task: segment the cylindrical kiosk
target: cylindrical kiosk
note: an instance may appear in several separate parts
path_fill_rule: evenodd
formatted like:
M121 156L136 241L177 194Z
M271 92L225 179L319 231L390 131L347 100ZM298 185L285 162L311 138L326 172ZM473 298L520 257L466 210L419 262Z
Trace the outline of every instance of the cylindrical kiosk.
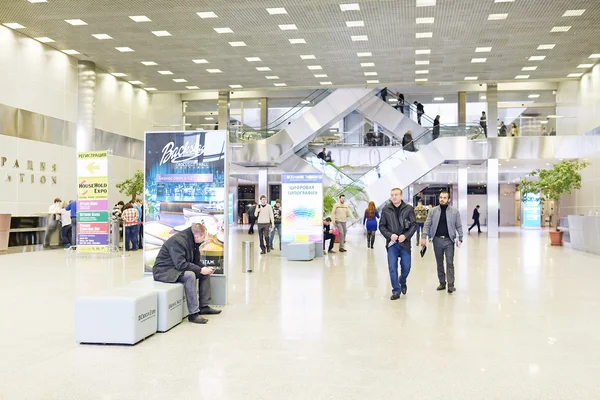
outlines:
M242 272L252 272L254 268L254 241L243 241L242 244L243 249L242 250L243 259L242 264Z

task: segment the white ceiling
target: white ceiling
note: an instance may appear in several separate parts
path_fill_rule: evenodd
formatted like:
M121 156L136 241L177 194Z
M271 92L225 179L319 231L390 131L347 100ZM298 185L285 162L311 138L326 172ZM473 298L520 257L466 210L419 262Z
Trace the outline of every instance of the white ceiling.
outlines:
M369 79L379 80L382 86L415 85L415 79L427 79L426 84L464 82L466 77L476 77L478 82L498 82L514 80L517 75L529 75L529 80L563 80L570 74L590 70L577 68L579 64L595 62L589 56L600 51L599 33L600 0L520 0L496 2L492 0L437 0L436 6L416 7L416 0L359 0L360 11L342 11L339 2L327 0L211 0L199 2L176 0L49 0L45 3L32 3L27 0L3 0L0 9L0 23L18 23L26 27L17 31L32 37L49 37L56 41L47 45L60 50L74 49L82 53L78 58L94 60L99 67L109 72L128 74L122 79L143 81L142 87L154 87L161 91L185 90L186 86L197 86L203 90L227 89L232 85L240 85L244 88L275 88L274 83L284 83L289 87L321 87L320 82L332 82L333 86L364 86ZM267 7L284 7L288 14L269 15ZM201 19L197 12L214 12L219 18ZM144 15L153 21L136 23L128 17ZM66 23L66 19L81 19L88 25L76 26ZM555 26L572 26L568 32L550 33ZM568 10L586 10L581 16L562 16ZM488 20L490 14L508 14L506 20ZM347 27L346 21L364 21L364 27ZM417 24L417 18L434 18L434 24ZM536 50L541 44L556 44L552 50ZM295 24L298 30L281 30L279 25ZM98 40L91 34L107 34L114 39ZM165 30L172 36L158 37L151 32ZM231 47L229 42L245 41L246 47ZM230 28L234 33L217 33L214 28ZM115 47L130 47L135 52L121 53ZM416 38L416 34L432 32L432 38ZM492 47L490 52L476 53L477 47ZM365 36L369 41L352 41L351 36ZM307 44L291 44L289 39L304 39ZM527 61L532 56L546 56L544 61ZM432 50L429 55L415 55L416 50ZM372 57L357 57L358 52L372 52ZM155 61L158 66L143 66L141 61ZM302 60L300 55L315 55L315 60ZM472 58L486 58L486 63L472 63ZM261 62L248 62L245 57L259 57ZM209 64L195 64L193 59L206 59ZM209 74L207 68L221 69L222 73ZM538 66L536 70L523 72L522 67ZM159 75L158 70L172 71L174 75ZM415 65L415 61L429 61L430 65ZM272 71L257 71L256 67L269 67ZM308 66L321 66L323 70L309 70ZM374 67L361 67L361 63L374 63ZM376 72L377 76L365 76L364 72ZM327 78L316 78L314 74L326 74ZM184 79L188 82L175 83L172 79ZM265 76L276 76L280 79L269 80ZM418 75L417 70L429 71Z

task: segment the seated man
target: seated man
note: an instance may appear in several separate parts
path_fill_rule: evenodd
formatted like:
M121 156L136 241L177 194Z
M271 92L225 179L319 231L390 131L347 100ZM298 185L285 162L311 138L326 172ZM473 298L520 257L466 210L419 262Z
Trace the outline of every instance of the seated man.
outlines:
M328 217L324 220L323 231L323 250L325 253L325 244L328 239L330 240L329 247L327 251L329 253L334 253L336 252L332 250L334 246L335 242L335 238L334 231L331 226L332 218Z
M199 247L205 241L207 231L204 225L196 223L189 228L176 234L165 242L160 250L153 268L154 281L169 283L183 282L189 312L188 320L193 323L204 324L209 321L199 315L218 314L222 311L213 309L208 306L211 296L210 277L217 269L206 267L200 267L200 254ZM199 291L196 293L196 282L199 278Z

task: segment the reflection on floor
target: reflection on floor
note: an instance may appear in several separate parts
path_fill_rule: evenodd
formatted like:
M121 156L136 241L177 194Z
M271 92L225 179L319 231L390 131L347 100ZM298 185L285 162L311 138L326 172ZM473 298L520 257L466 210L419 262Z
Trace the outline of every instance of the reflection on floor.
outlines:
M239 255L243 239L251 238L240 229L232 234L229 304L222 315L213 317L205 327L184 323L165 334L158 334L135 346L79 346L73 340L74 297L119 285L141 276L141 252L134 252L126 259L68 259L62 250L0 256L0 300L3 328L0 332L0 399L9 399L293 399L561 399L598 399L600 308L600 257L549 246L546 232L505 230L498 241L471 232L464 247L457 252L457 293L436 292L437 282L432 250L421 260L415 248L413 267L408 283L408 296L392 303L383 242L378 235L374 250L367 250L364 234L358 228L350 233L348 253L331 255L308 263L285 261L277 251L259 259L254 274L242 274Z

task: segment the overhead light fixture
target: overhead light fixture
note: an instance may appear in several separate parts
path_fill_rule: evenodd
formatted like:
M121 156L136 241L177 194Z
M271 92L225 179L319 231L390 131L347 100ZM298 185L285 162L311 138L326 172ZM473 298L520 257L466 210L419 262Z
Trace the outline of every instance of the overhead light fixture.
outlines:
M533 99L539 98L541 96L538 94L530 94L528 97L528 98Z
M211 121L214 120L214 117L205 117L205 120Z
M426 78L419 78L415 79L415 82L426 82L429 80Z
M301 104L310 104L311 102L307 100L303 100L302 102L301 100Z
M423 32L419 33L416 33L415 36L417 39L424 38L432 38L433 36L433 32Z
M223 72L219 69L206 69L206 71L212 74L217 73L221 73Z
M260 62L262 61L260 57L246 57L246 60L249 62Z
M200 18L205 19L214 18L218 18L218 16L213 12L198 12L197 14Z
M46 0L27 0L31 3L45 3L48 1Z
M23 29L26 27L18 23L14 22L11 23L4 23L3 25L11 29L15 29L13 30L19 29Z
M580 10L568 10L561 16L564 17L570 17L581 16L587 10L583 9L578 9Z
M546 56L531 56L529 59L529 61L540 61L545 60Z
M550 32L568 32L571 28L571 26L555 26L557 27L553 27Z
M215 31L220 34L231 33L233 33L233 30L231 28L227 27L223 27L221 28L214 28Z
M485 63L487 60L487 58L472 58L471 62L474 63Z
M166 70L162 70L164 71L158 71L159 74L164 75L173 75L173 72Z
M370 52L358 52L357 55L359 57L371 57L372 55L372 53ZM598 58L600 58L599 56Z
M155 62L151 61L145 61L141 62L143 65L148 66L154 66L159 65Z
M487 100L487 96L483 95L481 97L480 95L480 100Z
M581 64L576 67L578 68L583 68L585 69L590 68L594 66L594 64Z
M306 44L306 43L305 39L301 38L296 38L298 39L289 39L289 42L292 44Z
M479 78L476 76L468 76L463 79L466 81L475 81Z
M418 49L416 50L415 51L415 55L427 55L431 53L431 50L429 49Z
M429 72L429 70L417 70L416 69L415 74L428 74Z
M268 8L266 9L267 11L270 15L276 15L287 14L287 12L285 8L281 7L279 8Z
M351 40L354 41L368 41L368 36L366 35L353 35L352 37L351 35Z
M498 14L489 14L488 19L489 20L503 20L507 19L508 14L506 13L502 13Z
M598 59L600 58L600 54L592 54L588 57L591 59Z
M569 73L567 77L571 78L575 78L580 77L584 74L582 73L571 73L570 75Z
M346 21L346 23L347 27L364 27L364 21Z
M195 59L191 61L195 62L193 63L200 64L205 64L210 63L205 59Z
M537 50L552 50L557 45L555 44L542 44L537 47Z
M196 90L200 88L197 86L186 86L186 89L192 90Z
M280 30L285 31L292 30L296 30L298 29L296 25L294 24L281 24L283 25L279 25Z
M443 101L444 99L444 97L434 97L434 99L432 100L437 101Z
M540 121L540 124L548 124L548 121Z
M265 76L266 79L271 80L277 80L280 78L277 76Z
M329 76L326 74L315 74L314 77L317 78L326 78Z
M172 80L175 82L178 83L186 83L187 81L186 79L178 78Z
M359 64L364 68L369 67L375 67L375 63L371 62L365 62L367 63L363 63Z
M237 41L233 42L229 42L230 46L235 47L244 47L246 46L245 42L241 41Z
M432 6L436 6L436 0L416 0L416 7L423 7Z
M477 47L475 50L475 52L491 52L492 48L493 47Z
M113 76L118 77L125 77L128 75L124 73L112 73Z
M322 66L318 65L311 65L306 67L310 70L321 70L323 69Z
M243 88L243 86L239 84L232 84L234 85L230 85L229 84L230 88L236 89Z
M304 60L307 60L316 59L316 56L314 55L301 55L300 58Z
M341 11L360 11L360 7L358 3L348 3L346 4L340 4L340 7Z
M134 21L135 22L139 22L137 23L144 22L151 22L151 19L146 16L142 15L138 16L130 16L128 17Z
M134 50L128 47L116 47L114 48L120 52L134 52Z
M106 34L92 34L92 36L99 40L106 40L113 39L110 35Z
M423 18L416 18L416 24L433 24L435 19L433 18L435 17L425 17Z
M149 91L156 91L157 89L153 87L147 87L149 88L144 88L144 90Z
M283 87L288 86L284 83L275 83L274 86L279 87Z
M135 85L140 85L144 83L138 80L134 80L136 81L129 81L130 84Z
M70 19L64 21L74 26L83 26L88 25L86 22L80 19Z
M416 60L415 63L415 65L429 65L430 63L430 61L428 60Z
M366 83L371 84L378 84L381 82L378 80L367 80Z
M522 71L533 71L537 70L537 66L526 66L528 67L524 67L523 66Z
M34 39L42 43L50 43L55 42L54 40L48 37L38 37Z
M172 36L168 31L164 30L160 31L152 31L152 35L153 34L158 37L165 37Z
M257 71L265 72L266 71L271 71L271 68L269 67L256 67Z
M64 53L68 55L77 55L81 53L76 50L68 49L70 50L63 50L63 54Z
M367 76L376 76L379 74L376 72L364 72L364 75Z
M516 0L495 0L495 3L500 3L509 2L513 2Z
M331 81L328 81L324 82L320 82L321 85L332 85L332 82Z
M514 77L516 78L514 79L529 79L530 75L518 75Z

